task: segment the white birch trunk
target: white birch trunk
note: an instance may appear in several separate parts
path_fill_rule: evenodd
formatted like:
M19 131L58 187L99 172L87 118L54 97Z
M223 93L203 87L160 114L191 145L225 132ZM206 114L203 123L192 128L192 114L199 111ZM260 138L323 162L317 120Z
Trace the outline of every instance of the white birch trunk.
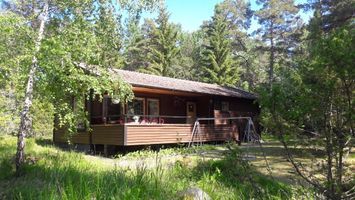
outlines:
M40 49L42 39L44 35L45 23L48 17L48 2L45 2L44 8L40 17L40 26L38 32L38 36L35 42L35 48L29 73L28 80L25 93L25 97L23 109L21 113L21 119L18 134L17 150L16 157L16 172L18 173L24 160L25 137L28 131L31 127L31 123L29 115L29 111L32 104L33 89L35 78L36 71L38 67L37 55Z

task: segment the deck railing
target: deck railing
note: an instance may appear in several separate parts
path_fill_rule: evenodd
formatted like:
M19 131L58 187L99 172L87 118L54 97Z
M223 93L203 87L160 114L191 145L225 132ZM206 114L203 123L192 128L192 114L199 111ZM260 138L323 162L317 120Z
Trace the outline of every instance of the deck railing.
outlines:
M104 117L91 117L91 123L94 124L189 124L194 123L194 119L190 116L181 116L159 115L141 115L129 114L125 114L123 115L111 115L106 118Z

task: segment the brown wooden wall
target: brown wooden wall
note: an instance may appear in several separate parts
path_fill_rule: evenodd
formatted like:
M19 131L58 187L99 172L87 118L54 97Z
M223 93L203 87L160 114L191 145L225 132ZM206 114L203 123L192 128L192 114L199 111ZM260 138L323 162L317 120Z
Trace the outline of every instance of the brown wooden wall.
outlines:
M160 115L181 116L185 116L186 114L186 102L195 102L197 107L197 116L200 117L207 117L212 115L213 107L213 106L210 102L211 97L207 96L179 96L164 94L156 94L139 92L135 92L135 97L152 98L154 98L159 99L160 103Z
M145 125L141 125L127 124L125 127L126 137L126 141L125 145L137 145L158 144L177 143L184 142L188 141L192 128L191 124L157 124L153 125L149 124Z
M180 143L186 143L190 142L193 125L189 124L146 124L144 125L140 124L128 124L124 125L96 125L92 127L92 144L124 145L130 146L133 145L167 144ZM224 125L202 124L200 126L200 134L194 137L194 141L215 141L238 140L238 128L234 125ZM72 137L72 143L79 144L90 144L90 134L87 132L80 132ZM58 143L65 143L66 141L63 129L55 130L54 141Z
M92 140L91 144L100 144L119 145L123 145L124 143L124 126L122 125L96 125L91 127L92 131L92 136L91 140ZM90 134L87 132L77 132L79 133L73 135L71 139L71 142L77 144L90 144ZM54 131L54 142L59 143L66 143L65 134L64 129L59 129Z
M192 124L185 124L187 119L164 119L166 124L124 124L126 125L112 124L92 125L92 131L91 138L89 132L83 132L73 135L72 142L79 144L99 144L122 145L140 145L155 144L182 143L189 142L191 138ZM161 94L139 91L135 91L135 96L138 97L159 99L160 115L181 116L186 116L186 102L195 102L197 110L196 117L224 117L247 116L253 116L255 120L259 112L258 105L252 100L237 98L227 97L196 94ZM201 121L201 141L220 141L232 139L238 139L238 134L243 132L245 125L243 123L232 123L227 120L222 121L214 120L209 121ZM229 111L223 112L215 108L215 103L222 101L229 101ZM66 142L63 130L59 129L54 132L54 142ZM93 108L94 114L100 111L101 103L96 104L97 109Z
M94 125L96 126L92 126L92 143L95 144L100 144L119 145L123 145L124 143L124 126L122 125Z
M125 127L126 136L125 141L125 145L129 146L132 145L140 145L159 144L182 143L186 143L190 142L193 125L187 124L154 124L142 125L126 124ZM220 125L216 126L212 125L202 124L200 126L200 134L194 137L194 141L224 141L232 139L237 140L238 138L238 133L236 127L229 125Z
M258 104L254 102L255 100L239 98L234 97L214 96L207 95L203 96L177 96L165 94L156 94L139 92L135 92L136 97L150 98L154 98L159 99L160 103L160 115L185 116L186 114L186 102L195 102L197 110L197 117L225 117L248 116L257 116L260 111ZM215 102L225 101L229 102L229 112L223 112L219 109L216 109L214 105ZM202 121L201 123L206 123L206 121ZM216 116L216 110L218 114Z
M207 141L220 141L235 140L239 140L238 134L238 130L236 125L221 125L205 124L201 124L200 127L201 135L200 139L197 135L195 138L198 142L198 140Z

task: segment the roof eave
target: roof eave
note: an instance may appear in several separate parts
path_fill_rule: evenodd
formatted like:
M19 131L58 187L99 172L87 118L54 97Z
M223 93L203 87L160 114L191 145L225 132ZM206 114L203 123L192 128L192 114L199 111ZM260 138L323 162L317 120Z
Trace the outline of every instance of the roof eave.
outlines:
M135 87L141 87L157 89L165 90L170 91L187 92L185 93L199 94L215 96L222 96L238 98L241 98L253 100L259 99L254 94L250 94L253 95L252 97L240 95L231 95L213 94L205 92L189 91L184 90L170 89L162 87L148 85L140 84L135 83L127 82L128 83Z

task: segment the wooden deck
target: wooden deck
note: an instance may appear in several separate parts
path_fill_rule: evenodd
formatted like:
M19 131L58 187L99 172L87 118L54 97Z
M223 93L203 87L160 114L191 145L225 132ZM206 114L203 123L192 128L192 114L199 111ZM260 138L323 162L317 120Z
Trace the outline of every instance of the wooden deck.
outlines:
M122 125L96 125L91 127L91 143L90 140L90 135L89 131L85 132L77 132L79 133L73 135L71 139L71 142L77 144L98 144L119 145L124 145L124 126ZM62 143L66 143L67 141L65 133L63 129L59 129L54 131L54 142Z
M89 132L80 132L72 137L71 142L79 144L90 144L90 139L92 144L103 144L125 146L143 145L162 144L187 143L191 141L191 133L193 128L193 124L126 124L124 125L93 125L91 128L91 140ZM210 141L224 141L234 139L238 139L238 132L235 126L231 125L214 125L200 124L200 134L194 137L194 141L201 141L205 142ZM55 131L54 136L54 142L66 142L64 131L60 129Z

